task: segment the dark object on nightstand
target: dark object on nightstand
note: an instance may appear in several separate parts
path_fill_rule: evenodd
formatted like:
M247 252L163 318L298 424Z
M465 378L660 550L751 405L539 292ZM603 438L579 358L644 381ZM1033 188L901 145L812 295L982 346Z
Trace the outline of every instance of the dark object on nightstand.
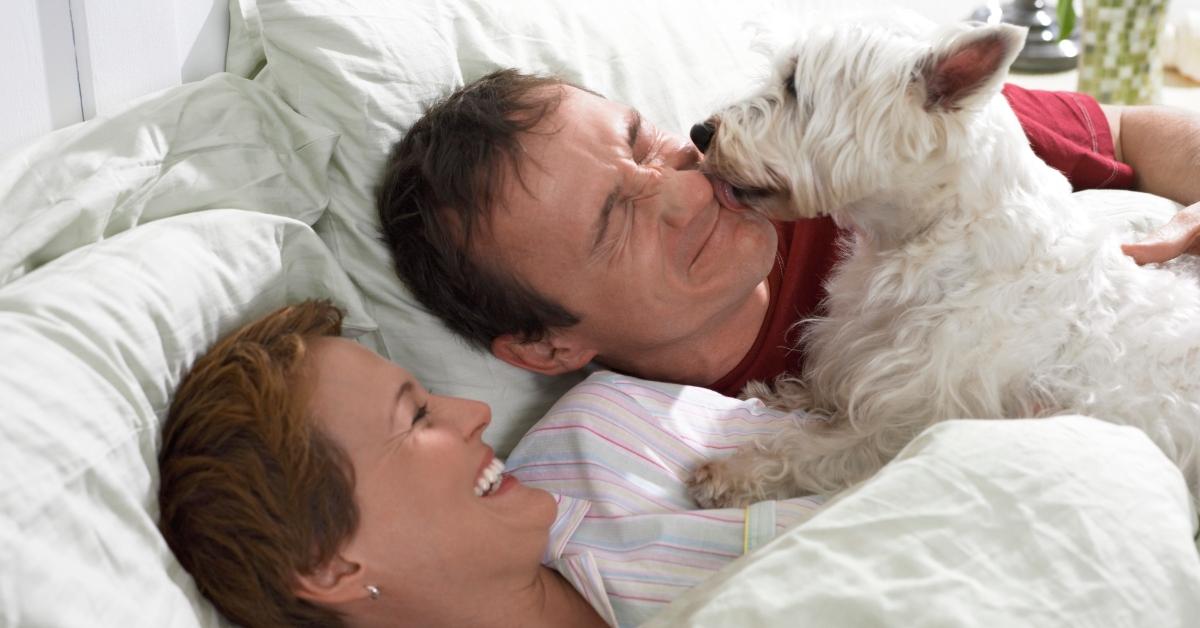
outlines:
M975 11L969 19L991 23L1002 22L1029 28L1025 46L1011 66L1012 71L1034 73L1044 73L1066 71L1076 67L1079 53L1078 38L1078 29L1074 29L1076 33L1072 38L1059 41L1060 27L1056 19L1054 4L1036 0L1015 0L1001 7L998 1L991 2ZM1058 0L1065 3L1072 0Z

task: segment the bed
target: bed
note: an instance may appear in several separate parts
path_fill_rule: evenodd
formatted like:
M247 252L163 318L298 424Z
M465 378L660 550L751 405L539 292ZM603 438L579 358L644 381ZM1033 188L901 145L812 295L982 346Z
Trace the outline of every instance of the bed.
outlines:
M395 280L375 227L372 189L388 149L428 103L448 90L502 66L554 73L635 106L666 128L684 129L752 80L761 60L753 46L767 35L750 25L810 19L838 10L838 3L756 0L746 3L621 0L603 3L463 0L231 0L224 72L114 106L105 114L0 153L0 518L0 626L226 626L171 555L156 528L156 438L173 389L193 359L224 333L281 305L307 297L329 297L348 311L347 334L410 369L431 389L489 402L495 417L488 439L503 454L580 378L551 379L517 370L461 343L418 306ZM656 623L662 625L1000 625L1183 626L1200 614L1200 566L1194 541L1198 521L1180 476L1140 434L1080 417L1017 427L958 421L929 432L883 473L787 535L730 565L718 577L675 602ZM1072 450L1031 482L1027 471L1005 486L1003 470L1041 463L1027 439ZM993 476L958 472L983 459L996 466ZM1118 206L1131 198L1117 195L1100 200Z

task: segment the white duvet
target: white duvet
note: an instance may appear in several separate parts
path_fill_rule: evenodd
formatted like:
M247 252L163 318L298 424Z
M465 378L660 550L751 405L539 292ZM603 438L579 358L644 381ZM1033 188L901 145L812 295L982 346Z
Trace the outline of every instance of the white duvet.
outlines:
M1060 418L1016 421L954 421L930 427L876 477L848 493L804 524L732 564L709 581L687 593L650 624L656 626L847 627L900 626L1117 628L1122 626L1183 627L1200 625L1200 565L1195 546L1196 514L1181 474L1139 430L1081 417Z

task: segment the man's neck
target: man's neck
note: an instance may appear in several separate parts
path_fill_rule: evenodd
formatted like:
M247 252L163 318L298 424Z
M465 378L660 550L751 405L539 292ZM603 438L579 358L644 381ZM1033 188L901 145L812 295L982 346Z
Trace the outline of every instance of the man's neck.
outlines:
M738 308L713 323L711 327L697 331L682 341L656 350L647 351L627 363L617 360L603 360L607 367L648 379L701 386L708 386L718 381L733 370L747 355L753 347L767 315L770 299L769 282L764 279Z

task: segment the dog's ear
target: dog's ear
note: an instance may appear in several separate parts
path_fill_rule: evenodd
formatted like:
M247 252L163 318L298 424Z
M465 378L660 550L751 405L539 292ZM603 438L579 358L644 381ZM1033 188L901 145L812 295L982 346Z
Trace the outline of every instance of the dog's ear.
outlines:
M924 107L928 111L950 111L973 107L989 99L1000 88L1010 65L1024 45L1027 29L1006 24L997 24L971 28L943 38L920 63L916 73L918 80L924 83L925 91Z

